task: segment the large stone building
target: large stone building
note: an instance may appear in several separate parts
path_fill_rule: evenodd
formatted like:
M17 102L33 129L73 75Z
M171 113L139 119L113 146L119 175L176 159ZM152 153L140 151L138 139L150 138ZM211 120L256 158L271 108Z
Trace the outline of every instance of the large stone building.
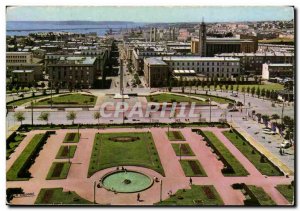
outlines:
M265 63L279 63L277 64L283 63L287 63L294 64L294 54L292 53L272 52L268 52L264 53L228 53L216 54L215 56L221 57L238 58L240 59L241 73L249 75L249 74L260 75L262 74L262 65Z
M262 79L268 80L277 77L284 78L289 77L293 77L293 64L281 64L265 63L267 64L263 64L262 69Z
M13 71L12 72L12 82L21 86L26 86L30 87L34 85L43 78L40 71L32 70L15 70Z
M192 37L191 44L191 52L200 56L206 57L210 57L216 55L214 54L227 53L231 53L233 52L238 53L243 52L247 53L256 52L258 48L258 43L256 38L254 37L250 37L241 35L240 37L221 38L209 37L206 36L206 27L205 23L202 22L199 29L199 35L196 37Z
M152 57L148 58L145 58L144 61L144 75L146 83L147 83L146 86L151 87L157 87L166 86L168 81L167 81L169 77L169 68L167 64L163 61L159 59Z
M199 74L211 77L228 77L240 75L240 60L237 58L214 57L212 57L190 56L172 56L168 57L161 57L161 60L168 64L170 71L179 70L194 70L198 74Z
M73 89L76 88L90 88L94 86L96 70L96 57L78 57L70 56L66 57L62 56L54 63L48 64L47 66L49 73L49 80L56 87Z

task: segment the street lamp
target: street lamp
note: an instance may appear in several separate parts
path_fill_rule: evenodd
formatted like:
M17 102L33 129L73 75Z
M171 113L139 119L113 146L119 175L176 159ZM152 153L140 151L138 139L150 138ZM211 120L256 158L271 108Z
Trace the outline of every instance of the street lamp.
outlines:
M210 124L211 122L211 98L209 98L209 102L210 112Z

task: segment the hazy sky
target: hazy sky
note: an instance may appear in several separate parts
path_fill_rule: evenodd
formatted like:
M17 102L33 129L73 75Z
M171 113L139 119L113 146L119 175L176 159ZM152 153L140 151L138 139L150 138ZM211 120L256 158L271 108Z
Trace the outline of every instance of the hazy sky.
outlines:
M289 20L294 18L294 7L281 7L277 6L271 7L262 7L264 6L253 7L249 6L245 7L87 7L77 6L69 7L63 6L59 7L49 6L40 7L36 6L22 6L20 7L8 7L6 16L8 21L50 21L73 20L107 21L123 21L146 22L194 22L201 21L203 16L206 21L210 22L233 21L280 20Z

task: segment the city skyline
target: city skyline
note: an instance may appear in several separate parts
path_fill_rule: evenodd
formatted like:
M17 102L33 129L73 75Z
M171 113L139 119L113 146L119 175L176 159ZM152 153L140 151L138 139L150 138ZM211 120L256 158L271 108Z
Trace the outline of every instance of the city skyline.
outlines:
M203 17L206 22L234 22L257 21L286 20L294 19L294 8L289 6L251 6L247 7L243 6L210 7L172 6L168 7L162 6L140 7L126 6L122 7L110 6L100 7L94 6L90 7L78 6L66 6L62 7L50 6L35 7L31 6L21 6L19 7L7 7L6 21L11 21L124 21L150 23L179 22L197 22L202 21Z

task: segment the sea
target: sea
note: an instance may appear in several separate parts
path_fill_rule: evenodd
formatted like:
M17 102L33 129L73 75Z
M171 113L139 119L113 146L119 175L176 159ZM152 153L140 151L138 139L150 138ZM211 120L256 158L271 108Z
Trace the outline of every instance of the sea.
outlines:
M69 32L86 34L87 33L96 32L98 36L105 35L106 31L112 30L113 33L117 33L121 30L124 30L134 28L142 27L146 24L142 23L128 22L108 22L76 21L6 21L6 35L13 36L25 36L31 33L44 32Z

